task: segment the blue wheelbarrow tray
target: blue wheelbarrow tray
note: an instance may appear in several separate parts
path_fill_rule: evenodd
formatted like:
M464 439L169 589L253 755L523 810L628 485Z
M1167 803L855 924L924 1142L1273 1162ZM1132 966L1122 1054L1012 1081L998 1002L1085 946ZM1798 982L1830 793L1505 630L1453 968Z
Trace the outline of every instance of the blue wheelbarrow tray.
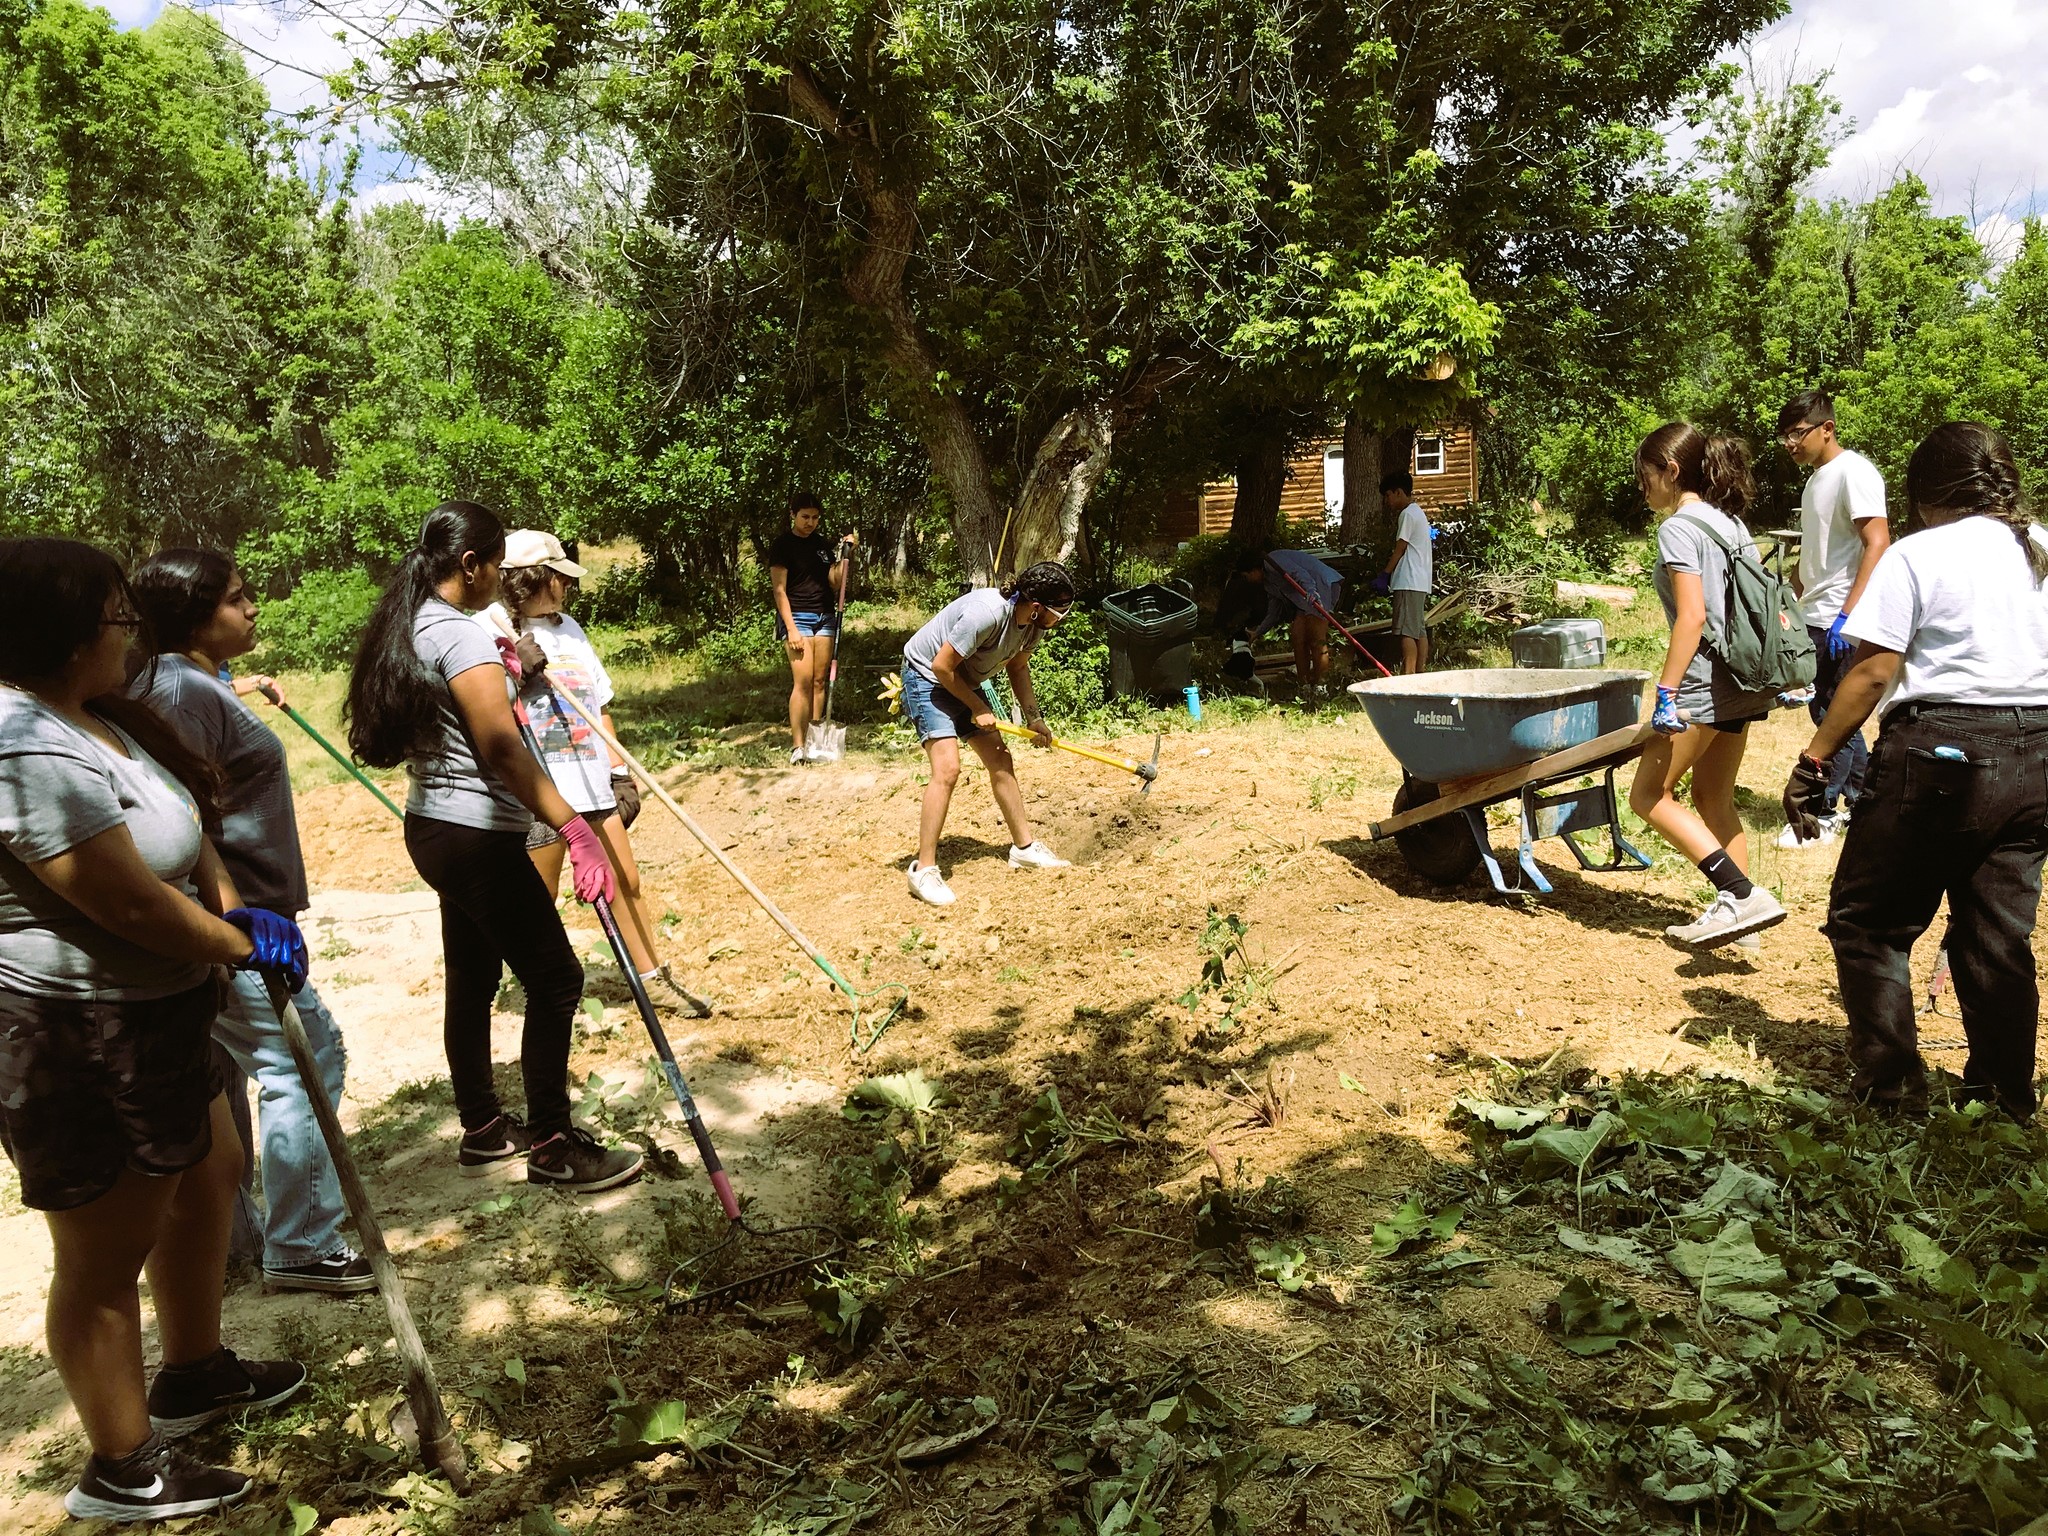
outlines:
M1409 864L1437 884L1456 885L1483 863L1496 891L1552 889L1533 861L1533 843L1545 837L1562 837L1583 869L1644 868L1649 862L1622 837L1614 788L1614 770L1639 754L1650 730L1640 722L1645 673L1620 669L1466 669L1363 681L1349 686L1405 774L1391 817L1371 826L1373 839L1392 836ZM1520 880L1510 884L1491 848L1485 810L1508 799L1521 801ZM1606 857L1594 860L1573 834L1604 831L1610 843ZM1554 789L1592 774L1605 774L1600 783Z

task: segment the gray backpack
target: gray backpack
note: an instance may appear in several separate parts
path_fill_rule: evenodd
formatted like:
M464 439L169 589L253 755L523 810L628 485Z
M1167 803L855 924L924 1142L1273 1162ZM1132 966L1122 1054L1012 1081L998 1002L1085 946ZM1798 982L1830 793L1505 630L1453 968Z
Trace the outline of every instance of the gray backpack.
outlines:
M1744 690L1763 693L1781 693L1810 685L1816 677L1817 651L1800 614L1799 599L1791 585L1765 568L1749 543L1733 546L1703 519L1681 512L1686 521L1702 531L1726 556L1728 573L1724 607L1726 616L1719 639L1702 641Z

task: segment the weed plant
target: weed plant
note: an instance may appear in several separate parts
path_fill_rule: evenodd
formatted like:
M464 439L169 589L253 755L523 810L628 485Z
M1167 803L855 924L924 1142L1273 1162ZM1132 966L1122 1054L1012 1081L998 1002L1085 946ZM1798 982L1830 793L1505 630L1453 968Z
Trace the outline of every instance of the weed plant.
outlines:
M1531 1241L1570 1256L1568 1278L1547 1309L1547 1326L1563 1350L1587 1363L1568 1371L1471 1339L1457 1342L1426 1447L1391 1506L1404 1530L1901 1532L2008 1531L2048 1505L2041 1439L2048 1422L2048 1289L2041 1260L2048 1249L2048 1135L1976 1105L1939 1103L1923 1117L1881 1117L1810 1090L1732 1081L1628 1080L1541 1099L1514 1092L1457 1101L1477 1161L1464 1216L1474 1255L1511 1252L1532 1263Z

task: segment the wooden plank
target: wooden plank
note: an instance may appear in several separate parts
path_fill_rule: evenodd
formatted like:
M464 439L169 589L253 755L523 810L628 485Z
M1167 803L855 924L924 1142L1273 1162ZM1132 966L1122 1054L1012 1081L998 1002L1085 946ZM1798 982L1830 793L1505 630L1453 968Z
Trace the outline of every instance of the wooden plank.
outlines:
M1459 781L1461 787L1430 802L1369 825L1368 837L1375 841L1447 813L1507 795L1536 780L1622 763L1638 756L1654 730L1647 721L1635 726L1622 728L1516 768L1475 780Z

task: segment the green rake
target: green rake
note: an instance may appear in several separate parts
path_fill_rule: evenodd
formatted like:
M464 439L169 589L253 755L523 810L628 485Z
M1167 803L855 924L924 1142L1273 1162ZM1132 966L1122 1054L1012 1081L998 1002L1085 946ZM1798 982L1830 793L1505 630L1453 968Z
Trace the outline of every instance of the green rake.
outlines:
M901 983L889 982L867 989L856 988L757 885L725 853L718 843L676 802L637 758L621 745L574 696L562 693L560 697L681 823L698 842L849 1000L853 1010L850 1026L850 1043L854 1056L866 1055L880 1040L909 1002L908 987Z

